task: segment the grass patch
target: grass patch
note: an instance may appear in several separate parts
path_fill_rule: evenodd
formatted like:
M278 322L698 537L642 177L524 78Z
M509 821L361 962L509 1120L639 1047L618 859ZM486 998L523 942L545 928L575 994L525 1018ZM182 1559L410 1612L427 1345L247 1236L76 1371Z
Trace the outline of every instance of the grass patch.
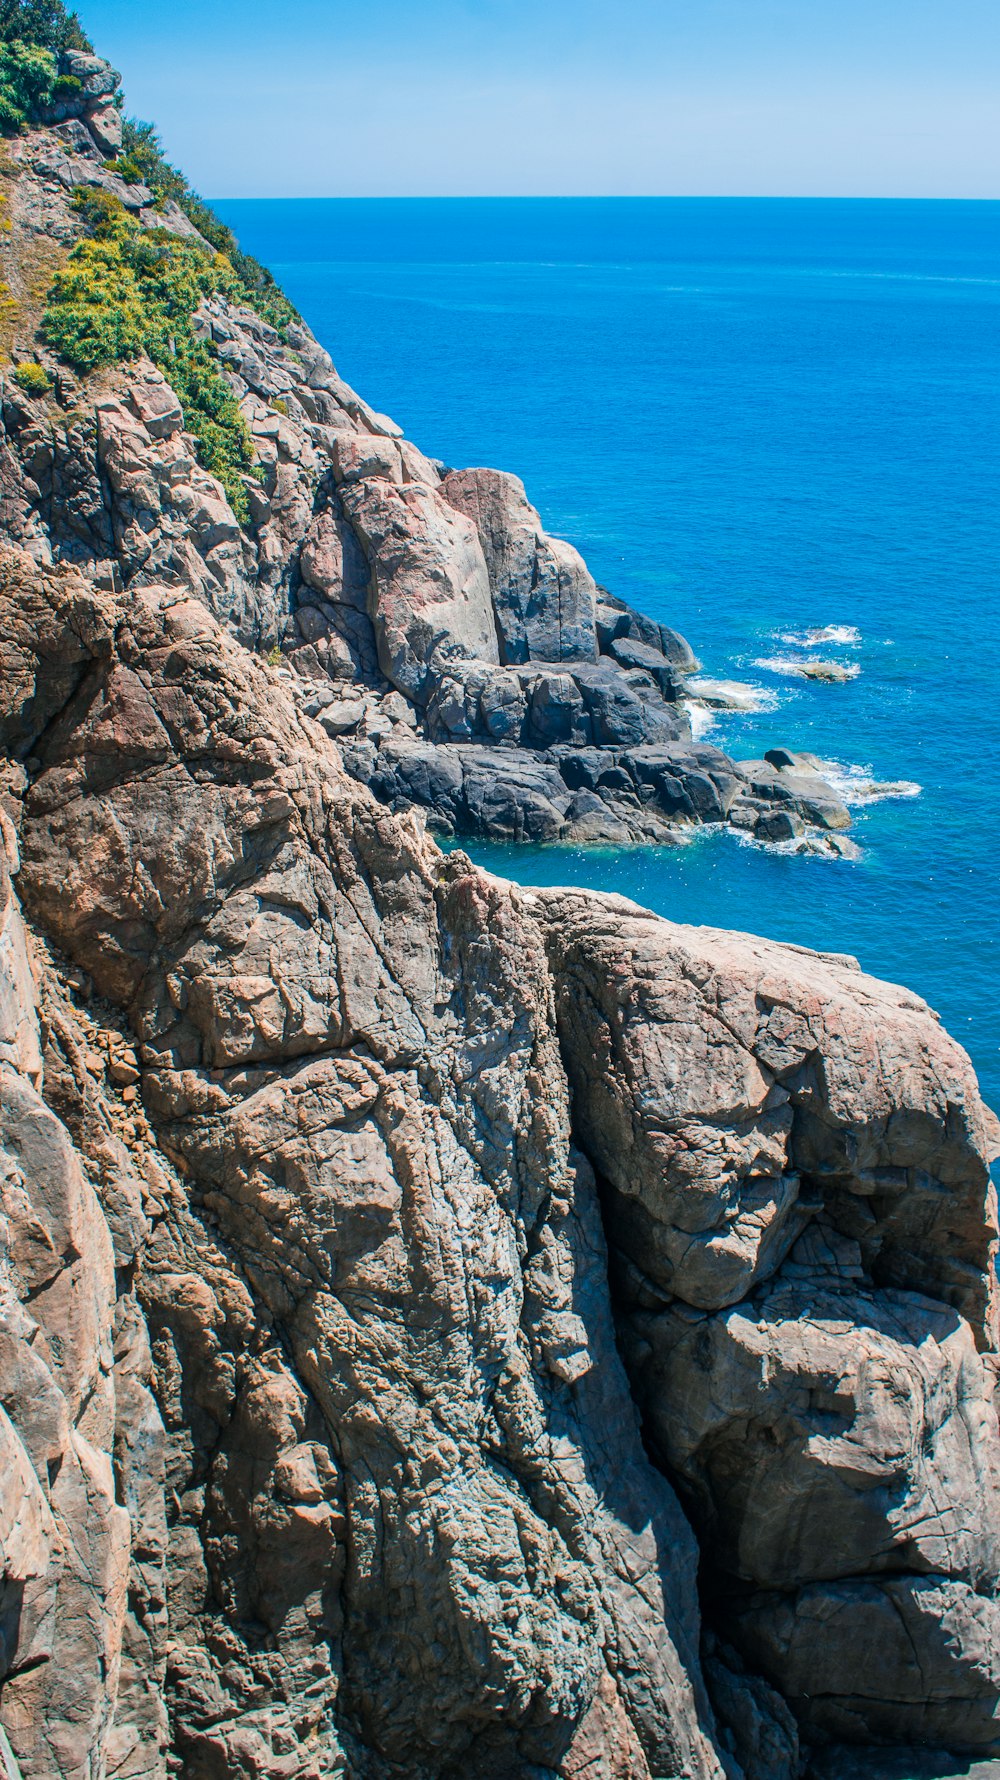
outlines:
M146 355L163 371L183 404L186 428L197 441L199 462L221 481L240 524L249 522L249 503L243 476L257 473L250 435L238 405L208 346L195 337L190 323L203 298L214 293L239 302L243 286L226 257L162 230L144 230L114 196L93 189L74 198L88 230L53 280L40 330L42 338L78 373L85 375L101 367Z

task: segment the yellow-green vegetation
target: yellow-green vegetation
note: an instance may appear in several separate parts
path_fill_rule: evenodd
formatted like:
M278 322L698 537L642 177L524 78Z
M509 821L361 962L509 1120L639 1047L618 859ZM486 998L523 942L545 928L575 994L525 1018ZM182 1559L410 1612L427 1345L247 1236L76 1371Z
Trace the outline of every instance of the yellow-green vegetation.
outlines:
M194 336L192 319L204 297L217 293L236 301L244 300L242 285L226 256L161 230L144 230L116 198L102 191L78 192L74 200L88 230L53 281L40 331L43 339L80 374L145 354L164 372L183 404L186 429L196 438L200 463L220 480L241 523L250 518L244 475L255 472L251 439L236 400L220 372L210 348Z
M17 366L13 373L13 379L25 393L31 396L38 396L46 394L52 386L52 379L45 367L38 363L27 361Z
M166 160L156 129L150 124L131 118L124 120L122 153L110 166L119 176L131 182L145 184L153 193L155 202L161 206L170 199L176 202L205 239L228 260L240 285L241 300L254 310L284 337L288 324L299 319L297 312L278 286L270 273L251 256L243 253L234 234L191 189L184 175Z

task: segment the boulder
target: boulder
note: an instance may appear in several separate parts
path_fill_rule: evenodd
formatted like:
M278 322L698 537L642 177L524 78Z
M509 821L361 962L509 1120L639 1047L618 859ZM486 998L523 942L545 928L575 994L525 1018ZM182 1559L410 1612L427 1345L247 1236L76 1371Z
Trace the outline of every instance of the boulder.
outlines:
M529 718L531 738L543 748L568 739L580 728L585 703L574 679L566 673L549 673L539 677L532 685Z
M609 652L623 668L637 668L648 674L658 687L664 698L674 703L683 692L683 681L673 666L667 662L661 651L642 642L627 637L613 640Z
M112 159L122 148L123 126L121 111L111 100L88 106L86 113L86 124L100 153Z
M369 605L382 671L397 689L418 704L425 704L450 660L471 658L489 664L499 661L489 581L479 538L472 523L424 483L395 484L379 477L342 484L340 499L365 551L372 575Z
M759 816L754 829L756 839L769 843L782 843L801 837L804 832L804 824L801 817L794 810L780 809Z
M854 962L721 932L666 924L622 898L535 890L530 901L549 932L563 1052L573 1084L576 1126L606 1181L617 1246L665 1293L703 1311L734 1304L778 1269L823 1198L883 1283L921 1292L959 1310L986 1343L996 1321L991 1257L996 1239L985 1157L997 1144L995 1123L979 1099L968 1060L917 996L861 975Z
M351 526L347 523L338 502L323 510L314 518L302 545L299 571L306 587L316 592L333 605L346 606L360 613L367 613L369 582L368 564ZM308 596L304 593L299 598L304 602Z
M513 475L491 469L470 469L450 472L440 485L447 502L474 521L486 559L504 663L540 660L548 662L591 661L596 658L595 585L580 555L568 544L545 534L538 513L528 503L523 483Z
M697 672L701 665L690 644L678 631L661 624L659 630L660 647L665 657L678 672L685 675Z

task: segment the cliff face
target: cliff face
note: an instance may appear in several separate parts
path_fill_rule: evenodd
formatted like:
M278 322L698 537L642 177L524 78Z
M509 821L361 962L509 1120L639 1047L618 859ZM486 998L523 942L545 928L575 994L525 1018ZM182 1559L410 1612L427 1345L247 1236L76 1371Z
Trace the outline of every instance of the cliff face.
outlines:
M996 1135L966 1058L916 997L865 978L849 960L663 922L614 897L520 890L436 849L414 804L478 833L665 832L680 818L775 822L816 841L841 821L827 788L797 762L736 764L691 742L682 705L687 646L601 593L572 549L547 538L513 477L433 466L348 390L304 327L275 328L225 295L206 295L192 323L239 402L260 468L233 491L202 466L181 399L148 357L73 377L34 330L29 265L71 247L88 225L71 192L101 190L151 233L191 240L191 221L104 166L86 103L80 116L15 142L8 172L8 283L21 296L13 350L50 370L44 394L5 376L0 674L4 867L0 876L0 1444L0 1751L12 1780L321 1780L634 1780L766 1780L916 1773L915 1742L960 1756L1000 1753L999 1454L994 1392L996 1215L985 1163Z

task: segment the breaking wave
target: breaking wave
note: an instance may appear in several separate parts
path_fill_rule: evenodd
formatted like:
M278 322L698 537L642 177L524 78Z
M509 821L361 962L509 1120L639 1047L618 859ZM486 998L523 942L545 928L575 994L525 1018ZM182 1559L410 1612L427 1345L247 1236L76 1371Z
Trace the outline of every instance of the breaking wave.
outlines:
M860 629L851 625L828 625L824 627L815 627L802 632L781 632L776 634L780 640L796 647L809 648L824 644L848 647L857 647L862 641Z
M802 678L822 683L827 678L823 673L816 670L825 665L810 660L791 657L776 656L756 659L752 665L757 668L787 677ZM860 666L856 663L830 663L837 670L828 677L832 682L857 678L860 674Z
M913 781L880 781L874 777L873 769L870 765L844 764L836 761L822 760L818 770L845 805L858 807L892 799L918 797L922 791L921 785Z

